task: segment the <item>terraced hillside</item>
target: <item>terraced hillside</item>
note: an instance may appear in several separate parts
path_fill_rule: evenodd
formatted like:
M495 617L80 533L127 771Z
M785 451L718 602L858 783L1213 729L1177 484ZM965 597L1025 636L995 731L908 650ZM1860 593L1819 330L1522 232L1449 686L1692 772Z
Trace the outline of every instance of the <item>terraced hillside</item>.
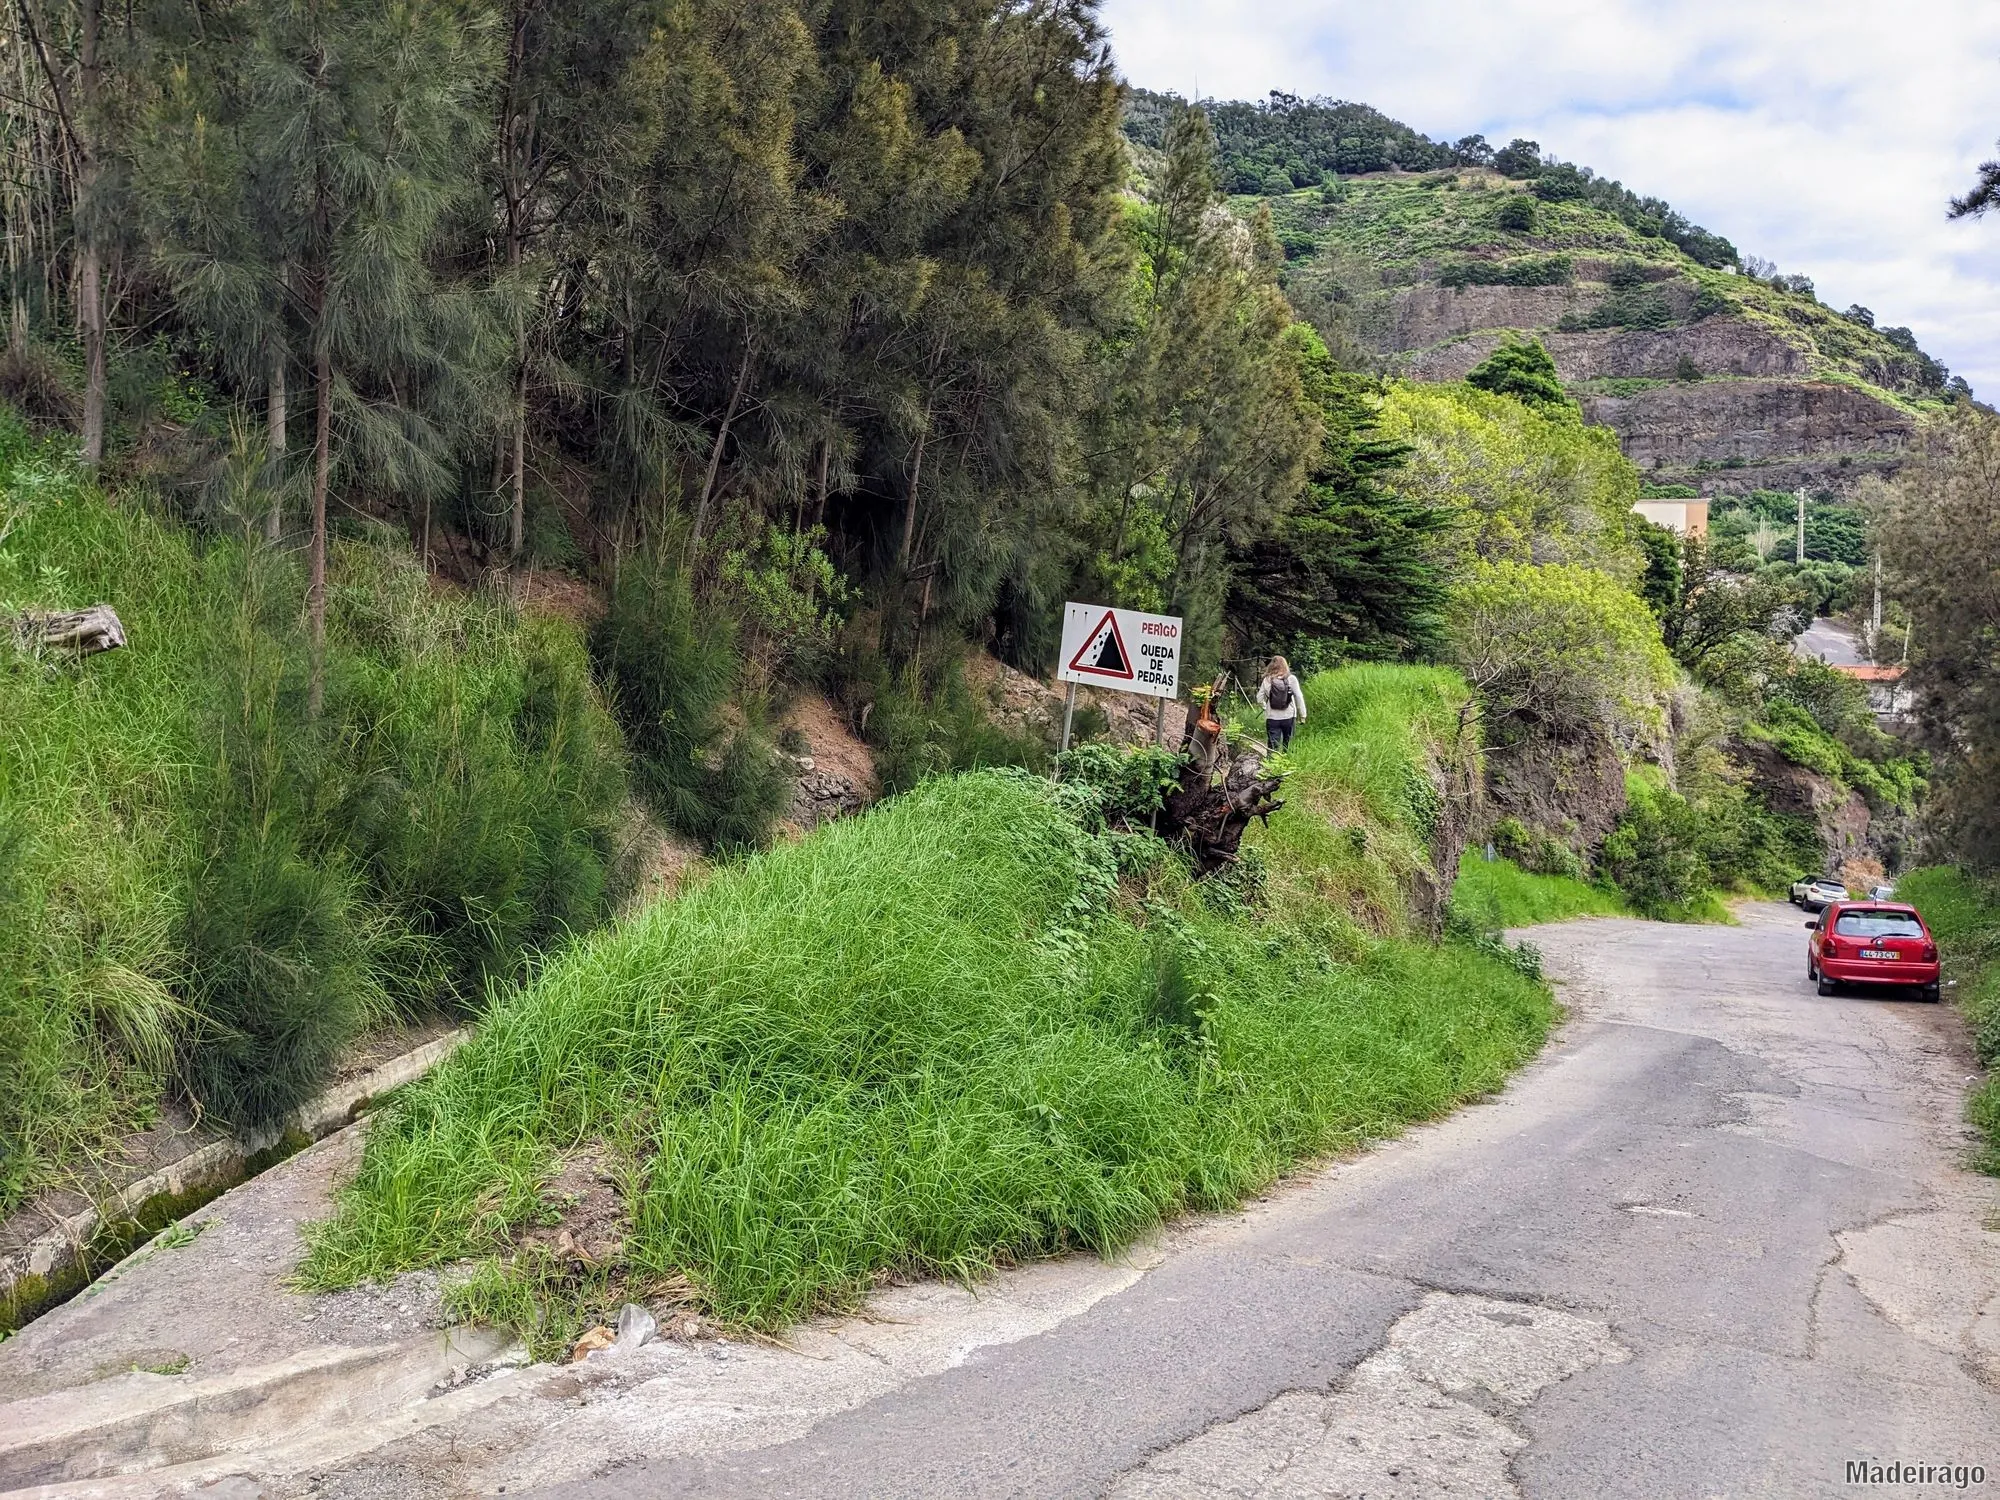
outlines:
M1245 157L1245 137L1293 113L1359 111L1360 107L1277 101L1272 106L1217 106L1225 181L1264 188L1230 200L1246 217L1266 202L1286 255L1288 291L1302 312L1393 372L1422 380L1457 380L1511 334L1530 334L1544 341L1589 420L1612 428L1651 484L1696 484L1706 494L1810 486L1844 492L1864 473L1893 469L1917 425L1963 390L1905 329L1877 327L1867 310L1836 311L1820 303L1805 278L1746 275L1728 242L1579 168L1499 154L1512 176L1476 162L1495 154L1481 142L1434 143L1409 131L1379 163L1344 136L1324 169L1295 145L1275 164ZM1145 151L1142 111L1128 129ZM1319 186L1284 188L1318 169ZM1342 160L1376 169L1349 174L1336 170ZM1287 140L1311 137L1294 125Z

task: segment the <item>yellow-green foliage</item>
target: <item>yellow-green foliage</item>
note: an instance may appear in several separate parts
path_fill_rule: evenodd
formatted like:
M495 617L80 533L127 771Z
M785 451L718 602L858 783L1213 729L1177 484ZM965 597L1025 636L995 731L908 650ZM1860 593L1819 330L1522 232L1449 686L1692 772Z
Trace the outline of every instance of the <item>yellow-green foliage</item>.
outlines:
M1365 664L1316 674L1303 685L1309 714L1288 752L1275 763L1288 771L1286 815L1250 832L1245 846L1260 851L1268 867L1272 901L1291 921L1323 928L1355 926L1378 935L1408 932L1412 882L1431 873L1430 845L1440 807L1434 771L1450 760L1477 757L1471 727L1460 733L1468 692L1458 674L1447 669Z
M1495 733L1506 730L1505 716L1515 713L1547 726L1609 724L1644 730L1658 727L1663 699L1675 682L1675 667L1661 640L1656 619L1640 599L1616 579L1586 566L1555 564L1539 566L1505 561L1477 564L1454 593L1448 620L1453 650L1462 671L1481 688Z
M1409 497L1464 514L1467 523L1457 532L1462 558L1527 563L1556 562L1586 564L1630 580L1640 563L1627 538L1631 508L1640 495L1637 469L1622 456L1612 430L1584 425L1573 412L1544 410L1467 386L1392 383L1381 405L1380 436L1410 445L1409 460L1390 482Z

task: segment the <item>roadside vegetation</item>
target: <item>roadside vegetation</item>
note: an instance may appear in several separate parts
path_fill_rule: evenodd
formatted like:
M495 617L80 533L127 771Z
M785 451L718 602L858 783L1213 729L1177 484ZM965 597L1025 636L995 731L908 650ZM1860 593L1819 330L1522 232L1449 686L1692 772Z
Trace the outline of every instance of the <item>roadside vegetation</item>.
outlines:
M1617 890L1569 876L1542 874L1526 870L1503 856L1488 860L1473 854L1462 862L1452 895L1453 910L1483 929L1497 930L1562 921L1584 916L1623 916L1633 914L1631 906Z
M1991 1070L2000 1064L2000 889L1991 878L1981 879L1953 866L1932 866L1909 872L1896 881L1896 899L1916 905L1937 938L1952 996L1968 1021L1980 1067ZM1974 1161L1981 1171L2000 1176L2000 1077L1989 1076L1969 1097L1966 1114L1984 1142Z
M164 1091L185 1092L210 1116L246 1128L272 1124L322 1084L337 1053L372 1022L476 1013L490 990L522 976L538 952L605 913L623 771L617 733L598 703L578 631L561 621L521 615L492 595L434 591L402 540L363 529L333 545L323 711L309 715L297 558L267 547L255 529L201 539L165 517L109 503L61 454L0 413L0 491L9 515L0 561L0 614L115 599L131 644L81 662L0 641L0 1102L0 1213L111 1147L119 1133L151 1120Z
M1404 934L1411 930L1411 893L1440 879L1436 864L1441 852L1455 860L1464 828L1442 829L1452 788L1462 797L1477 775L1478 744L1462 719L1468 696L1463 681L1449 669L1370 665L1317 673L1302 684L1312 712L1281 763L1291 775L1285 792L1296 813L1253 828L1245 841L1256 879L1267 886L1273 909L1295 928L1322 931L1331 951L1355 951L1354 936ZM1245 716L1242 732L1261 735L1261 721Z
M1433 143L1357 107L1206 111L1122 89L1091 6L961 8L918 28L878 4L489 7L145 6L105 29L91 0L23 52L11 178L0 458L0 1213L90 1165L173 1103L232 1127L276 1126L378 1022L492 1015L477 1044L410 1097L311 1263L324 1281L469 1256L488 1266L460 1295L551 1330L621 1277L683 1277L723 1317L771 1324L913 1266L968 1273L1004 1257L1118 1242L1178 1206L1230 1202L1277 1172L1487 1089L1540 1038L1548 1001L1497 926L1602 907L1680 918L1858 856L1854 825L1898 829L1924 796L1928 765L1876 732L1860 690L1789 653L1803 607L1853 597L1854 513L1822 514L1806 570L1772 561L1770 496L1719 522L1709 551L1638 521L1639 471L1582 415L1541 344L1509 342L1458 383L1387 380L1354 335L1390 288L1375 255L1465 284L1567 288L1602 234L1620 244L1589 326L1709 317L1734 249L1668 209L1526 148ZM1312 716L1286 758L1288 807L1198 887L1132 814L1160 759L1083 746L1046 790L1056 747L978 653L1046 679L1067 597L1181 615L1184 687L1247 682L1278 652L1305 678ZM599 1157L621 1188L629 1250L579 1274L538 1233L551 1181L588 1180ZM832 726L892 802L874 816L782 843L815 766L797 708ZM714 862L698 889L609 931L633 827L669 832ZM1831 364L1942 410L1944 375L1850 309ZM119 611L131 644L81 661L38 646L38 617L101 603ZM1932 741L1961 810L1974 805L1976 692ZM1807 289L1764 275L1742 300L1826 333ZM1249 167L1304 189L1226 212ZM1344 177L1423 161L1422 180ZM1294 147L1335 171L1300 185Z
M630 1293L676 1294L724 1320L765 1327L859 1299L882 1275L930 1272L969 1279L1002 1262L1074 1249L1112 1250L1175 1211L1234 1204L1301 1160L1361 1145L1493 1088L1538 1046L1553 1011L1531 963L1496 946L1439 946L1354 925L1333 945L1325 928L1341 909L1288 896L1297 889L1409 890L1424 848L1421 780L1432 724L1397 721L1400 704L1451 709L1449 674L1374 669L1313 679L1329 709L1298 739L1291 783L1311 807L1286 808L1234 876L1195 886L1178 857L1145 831L1148 751L1073 759L1060 785L1004 769L930 781L860 817L759 856L571 951L493 1013L478 1039L408 1093L372 1135L359 1177L315 1239L304 1275L319 1286L470 1258L453 1296L462 1310L518 1324L550 1350ZM576 1207L550 1187L580 1152L618 1187L616 1248L590 1266L545 1248L549 1226ZM1317 809L1337 805L1349 821L1323 842ZM1376 915L1391 934L1412 929L1400 900Z

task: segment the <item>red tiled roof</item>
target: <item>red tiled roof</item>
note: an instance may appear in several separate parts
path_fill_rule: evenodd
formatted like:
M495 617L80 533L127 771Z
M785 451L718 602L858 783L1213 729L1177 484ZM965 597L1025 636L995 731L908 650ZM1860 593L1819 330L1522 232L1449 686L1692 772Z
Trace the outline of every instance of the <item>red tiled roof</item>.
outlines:
M1887 666L1868 664L1835 665L1834 670L1864 682L1893 682L1899 680L1905 670L1901 665Z

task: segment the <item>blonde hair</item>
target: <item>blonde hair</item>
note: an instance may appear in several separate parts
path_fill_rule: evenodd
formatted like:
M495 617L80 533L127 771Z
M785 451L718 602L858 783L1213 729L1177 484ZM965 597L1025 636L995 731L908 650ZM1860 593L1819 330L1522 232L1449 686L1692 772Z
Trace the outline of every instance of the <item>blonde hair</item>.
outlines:
M1281 655L1272 657L1267 665L1264 675L1266 679L1288 676L1292 673L1286 658Z

